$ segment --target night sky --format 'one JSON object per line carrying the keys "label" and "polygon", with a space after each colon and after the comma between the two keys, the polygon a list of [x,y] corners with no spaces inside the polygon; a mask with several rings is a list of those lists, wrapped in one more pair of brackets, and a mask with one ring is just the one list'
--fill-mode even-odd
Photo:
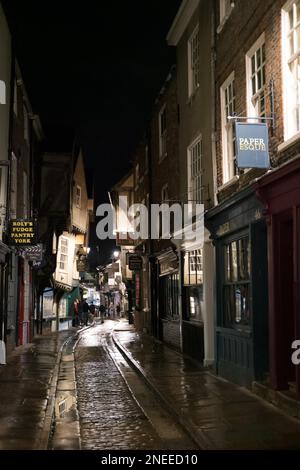
{"label": "night sky", "polygon": [[168,73],[170,66],[176,61],[175,50],[167,45],[165,38],[182,0],[134,0],[107,2],[91,0],[80,2],[61,0],[1,0],[7,15],[24,81],[34,112],[40,115],[46,138],[46,150],[61,151],[71,151],[74,139],[83,146],[88,173],[93,174],[95,187],[96,205],[107,200],[107,191],[130,169],[130,159],[150,117],[153,103]]}

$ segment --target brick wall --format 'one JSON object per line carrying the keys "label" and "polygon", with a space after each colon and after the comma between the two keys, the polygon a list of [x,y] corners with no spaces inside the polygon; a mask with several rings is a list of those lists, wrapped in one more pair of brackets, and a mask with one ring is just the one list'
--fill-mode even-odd
{"label": "brick wall", "polygon": [[[270,129],[270,155],[273,168],[298,153],[300,148],[299,144],[295,145],[286,152],[279,154],[277,147],[283,140],[283,108],[282,89],[281,8],[286,2],[282,0],[236,0],[235,5],[228,19],[216,39],[216,124],[217,142],[216,146],[217,154],[217,182],[220,187],[223,183],[222,146],[221,127],[220,88],[231,72],[235,71],[236,113],[243,116],[247,116],[246,91],[246,62],[245,57],[248,51],[263,32],[265,33],[266,66],[265,66],[267,87],[271,80],[274,80],[276,127],[273,133]],[[234,192],[246,186],[256,178],[262,175],[265,171],[257,170],[251,170],[240,175],[239,180],[220,191],[218,195],[219,201],[226,199]],[[266,115],[271,116],[270,100],[267,96],[266,105]],[[218,1],[216,1],[216,29],[219,21]]]}

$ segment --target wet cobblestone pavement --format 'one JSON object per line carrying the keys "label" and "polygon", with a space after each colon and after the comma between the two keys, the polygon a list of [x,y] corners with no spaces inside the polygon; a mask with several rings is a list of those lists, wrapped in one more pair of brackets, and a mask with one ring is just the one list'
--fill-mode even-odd
{"label": "wet cobblestone pavement", "polygon": [[106,337],[110,322],[105,322],[105,326],[99,325],[83,334],[77,346],[75,355],[76,363],[77,394],[81,433],[81,449],[162,449],[162,444],[155,430],[135,401],[106,348]]}
{"label": "wet cobblestone pavement", "polygon": [[217,377],[161,343],[155,341],[149,336],[137,333],[127,322],[123,320],[115,330],[114,335],[119,345],[123,347],[127,357],[135,362],[154,386],[158,392],[183,420],[187,429],[191,429],[202,449],[250,450],[300,449],[300,420],[295,419],[288,416],[278,409],[255,395],[246,389]]}
{"label": "wet cobblestone pavement", "polygon": [[75,332],[69,331],[38,338],[27,348],[22,347],[16,350],[10,358],[7,365],[0,367],[0,450],[28,450],[40,448],[44,427],[46,411],[49,400],[49,390],[58,353],[65,340]]}

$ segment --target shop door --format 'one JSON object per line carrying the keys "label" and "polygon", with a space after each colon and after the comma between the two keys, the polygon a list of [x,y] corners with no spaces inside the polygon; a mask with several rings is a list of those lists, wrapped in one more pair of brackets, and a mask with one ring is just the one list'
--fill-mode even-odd
{"label": "shop door", "polygon": [[281,388],[287,388],[289,383],[295,381],[295,367],[291,361],[291,345],[295,337],[294,307],[293,292],[293,254],[294,250],[293,243],[293,220],[285,215],[278,218],[278,249],[277,290],[279,299],[278,306],[279,310],[278,314],[277,335],[279,356],[277,357],[280,377]]}

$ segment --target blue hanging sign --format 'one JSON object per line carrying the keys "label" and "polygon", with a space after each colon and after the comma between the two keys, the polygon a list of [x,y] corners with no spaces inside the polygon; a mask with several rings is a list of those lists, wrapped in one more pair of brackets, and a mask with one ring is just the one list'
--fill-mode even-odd
{"label": "blue hanging sign", "polygon": [[270,168],[270,164],[268,142],[268,128],[266,123],[247,123],[235,122],[236,138],[236,144],[237,166],[239,168],[260,168],[265,169]]}

